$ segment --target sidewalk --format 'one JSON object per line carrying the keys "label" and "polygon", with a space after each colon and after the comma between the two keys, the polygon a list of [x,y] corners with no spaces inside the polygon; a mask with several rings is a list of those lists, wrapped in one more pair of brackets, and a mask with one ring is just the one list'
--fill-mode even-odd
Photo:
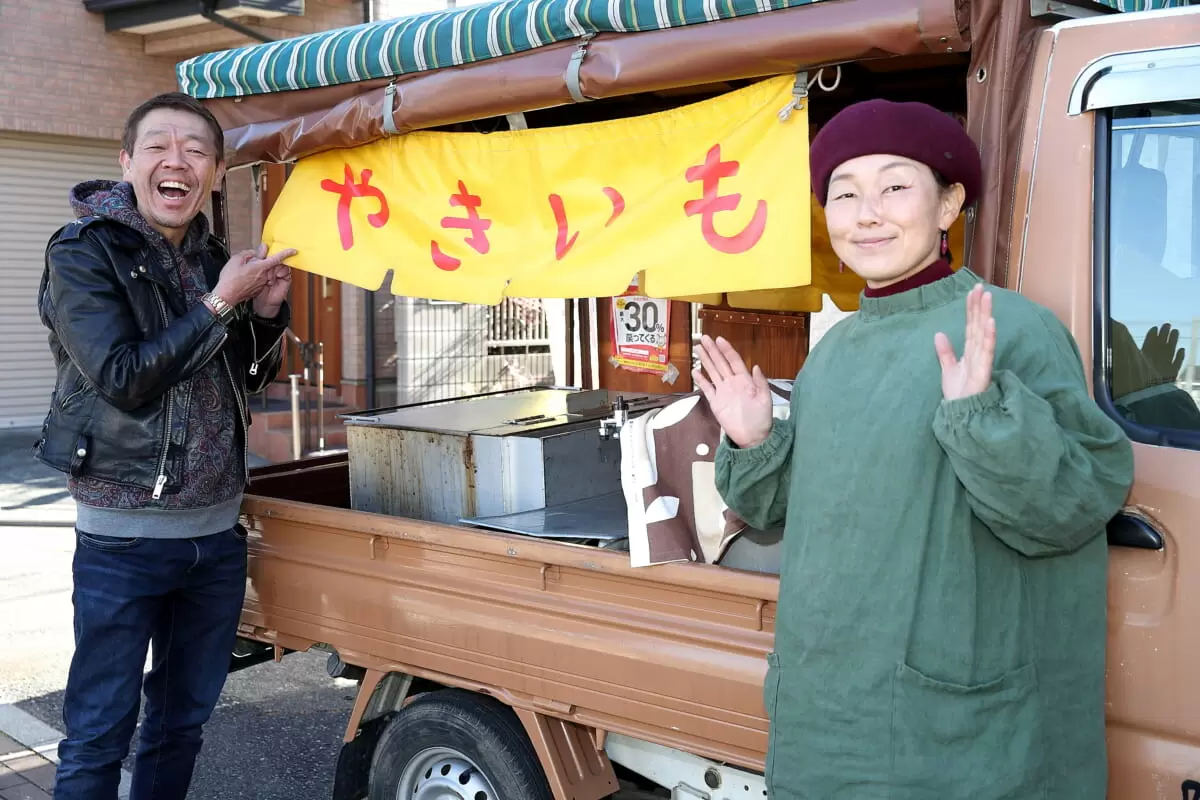
{"label": "sidewalk", "polygon": [[65,475],[43,465],[34,458],[32,448],[40,432],[40,428],[21,428],[17,429],[0,429],[0,526],[74,526],[76,517],[75,504],[67,492]]}
{"label": "sidewalk", "polygon": [[0,732],[0,800],[49,800],[52,796],[56,766],[50,759],[38,752],[27,748],[22,744]]}
{"label": "sidewalk", "polygon": [[[58,746],[64,735],[14,705],[0,705],[0,800],[52,800],[58,761]],[[127,800],[130,794],[132,775],[122,768],[117,796],[119,800]]]}

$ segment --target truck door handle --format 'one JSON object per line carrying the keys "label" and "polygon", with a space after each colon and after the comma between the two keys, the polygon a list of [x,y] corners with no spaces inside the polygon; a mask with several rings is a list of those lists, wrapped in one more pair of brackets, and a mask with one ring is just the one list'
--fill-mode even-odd
{"label": "truck door handle", "polygon": [[1161,533],[1150,523],[1143,518],[1122,512],[1113,517],[1107,524],[1107,538],[1109,546],[1134,548],[1138,549],[1161,550],[1164,546],[1164,539]]}

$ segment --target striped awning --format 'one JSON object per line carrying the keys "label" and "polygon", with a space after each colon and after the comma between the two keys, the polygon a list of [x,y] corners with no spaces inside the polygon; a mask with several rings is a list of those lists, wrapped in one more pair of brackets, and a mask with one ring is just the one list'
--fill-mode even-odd
{"label": "striped awning", "polygon": [[1130,12],[1180,7],[1198,4],[1192,0],[1095,0],[1100,4],[1125,12]]}
{"label": "striped awning", "polygon": [[589,35],[666,29],[812,4],[822,0],[501,0],[491,3],[376,22],[195,57],[176,65],[180,90],[200,99],[234,97],[322,87],[429,71],[495,58]]}

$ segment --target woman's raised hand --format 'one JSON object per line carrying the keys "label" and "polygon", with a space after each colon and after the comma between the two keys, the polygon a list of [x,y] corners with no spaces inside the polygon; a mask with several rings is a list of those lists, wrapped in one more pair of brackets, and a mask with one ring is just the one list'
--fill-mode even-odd
{"label": "woman's raised hand", "polygon": [[720,337],[714,340],[708,336],[702,336],[699,356],[704,370],[694,370],[693,377],[726,435],[740,448],[752,448],[764,442],[770,433],[773,421],[771,392],[767,380],[759,367],[755,366],[752,372],[747,370],[743,360],[728,341]]}
{"label": "woman's raised hand", "polygon": [[944,399],[950,401],[964,398],[985,392],[992,382],[996,341],[996,326],[992,311],[992,297],[981,284],[975,286],[968,295],[966,303],[966,320],[964,352],[961,359],[957,357],[948,337],[940,332],[935,335],[935,347],[942,371],[942,385]]}

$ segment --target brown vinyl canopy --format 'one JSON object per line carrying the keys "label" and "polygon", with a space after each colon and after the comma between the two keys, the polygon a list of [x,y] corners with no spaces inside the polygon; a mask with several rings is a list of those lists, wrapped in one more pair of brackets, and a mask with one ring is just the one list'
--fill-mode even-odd
{"label": "brown vinyl canopy", "polygon": [[[825,0],[810,4],[702,24],[633,33],[603,33],[588,42],[566,41],[464,65],[337,85],[204,100],[226,130],[228,164],[231,168],[261,162],[287,162],[330,149],[366,144],[387,135],[572,104],[567,72],[573,56],[582,50],[577,88],[589,101],[802,71],[847,62],[912,56],[970,52],[971,63],[968,75],[968,130],[982,148],[986,187],[968,230],[971,268],[1002,284],[1006,270],[1011,199],[1005,189],[1014,179],[1019,131],[1024,116],[1028,79],[1024,58],[1043,22],[1030,17],[1028,4],[989,0]],[[390,112],[391,132],[385,125],[385,108]]]}

